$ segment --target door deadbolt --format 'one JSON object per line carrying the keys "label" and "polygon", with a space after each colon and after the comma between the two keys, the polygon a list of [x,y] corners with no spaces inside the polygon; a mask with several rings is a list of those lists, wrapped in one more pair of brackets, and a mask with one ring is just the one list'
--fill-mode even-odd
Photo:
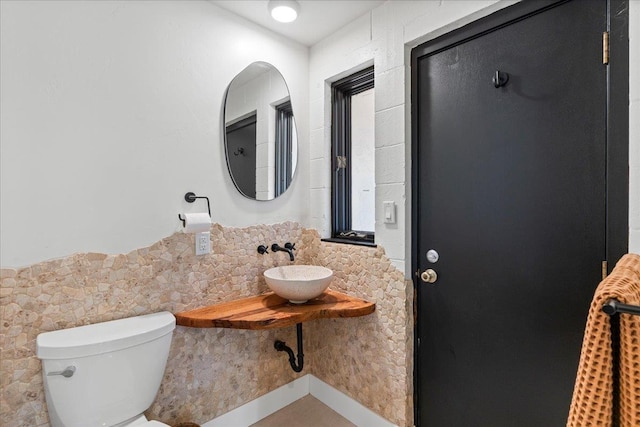
{"label": "door deadbolt", "polygon": [[428,269],[423,272],[422,272],[420,276],[422,281],[428,283],[432,283],[436,282],[437,278],[437,273],[432,269]]}
{"label": "door deadbolt", "polygon": [[437,251],[433,249],[431,249],[427,251],[426,255],[426,259],[431,263],[436,263],[439,259],[439,255]]}

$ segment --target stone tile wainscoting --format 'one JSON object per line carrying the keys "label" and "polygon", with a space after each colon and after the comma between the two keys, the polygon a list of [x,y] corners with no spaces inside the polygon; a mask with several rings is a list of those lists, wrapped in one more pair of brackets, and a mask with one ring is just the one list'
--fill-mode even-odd
{"label": "stone tile wainscoting", "polygon": [[261,244],[297,242],[296,263],[325,265],[335,271],[333,289],[377,302],[377,312],[364,318],[311,321],[304,325],[305,368],[301,374],[293,373],[285,355],[272,349],[276,338],[295,344],[295,328],[260,331],[176,327],[166,371],[159,394],[146,416],[171,424],[187,421],[203,423],[223,414],[303,375],[310,373],[352,397],[398,426],[412,426],[412,284],[392,265],[382,249],[321,242],[317,232],[303,228],[295,222],[242,228],[227,228],[216,224],[211,227],[211,254],[194,256],[193,235],[177,233],[147,248],[135,250],[125,255],[79,254],[18,269],[2,269],[0,277],[0,424],[4,427],[49,426],[44,395],[40,362],[35,356],[35,338],[43,332],[166,310],[176,312],[268,292],[261,272],[271,267],[290,263],[287,253],[257,254],[256,247]]}

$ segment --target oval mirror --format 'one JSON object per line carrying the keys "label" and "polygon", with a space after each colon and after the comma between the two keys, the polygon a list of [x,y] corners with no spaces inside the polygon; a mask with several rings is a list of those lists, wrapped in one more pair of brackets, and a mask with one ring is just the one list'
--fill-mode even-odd
{"label": "oval mirror", "polygon": [[224,105],[224,135],[226,159],[229,173],[238,191],[246,197],[257,200],[272,200],[286,191],[292,182],[297,162],[297,133],[287,85],[283,77],[275,67],[265,62],[256,62],[251,64],[234,78],[227,89]]}

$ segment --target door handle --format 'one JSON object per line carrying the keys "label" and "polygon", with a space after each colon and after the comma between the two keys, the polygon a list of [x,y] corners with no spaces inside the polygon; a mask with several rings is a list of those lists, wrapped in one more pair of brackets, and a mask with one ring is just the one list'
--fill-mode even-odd
{"label": "door handle", "polygon": [[428,283],[435,283],[437,280],[437,272],[432,269],[428,269],[423,272],[422,272],[420,276],[422,281]]}

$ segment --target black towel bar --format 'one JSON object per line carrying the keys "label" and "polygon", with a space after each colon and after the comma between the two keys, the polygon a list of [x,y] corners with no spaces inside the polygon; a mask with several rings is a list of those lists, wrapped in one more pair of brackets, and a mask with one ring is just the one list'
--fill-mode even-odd
{"label": "black towel bar", "polygon": [[622,303],[614,299],[610,299],[605,305],[603,305],[602,309],[606,314],[613,315],[617,313],[623,313],[636,315],[640,315],[640,306],[631,305]]}
{"label": "black towel bar", "polygon": [[619,314],[625,314],[640,315],[640,306],[632,305],[621,303],[615,299],[612,299],[602,306],[602,311],[611,316],[611,322],[610,326],[611,330],[612,367],[612,386],[613,390],[612,401],[613,412],[612,417],[612,427],[620,427],[620,396],[619,398],[620,386],[619,370],[620,364],[620,318]]}

